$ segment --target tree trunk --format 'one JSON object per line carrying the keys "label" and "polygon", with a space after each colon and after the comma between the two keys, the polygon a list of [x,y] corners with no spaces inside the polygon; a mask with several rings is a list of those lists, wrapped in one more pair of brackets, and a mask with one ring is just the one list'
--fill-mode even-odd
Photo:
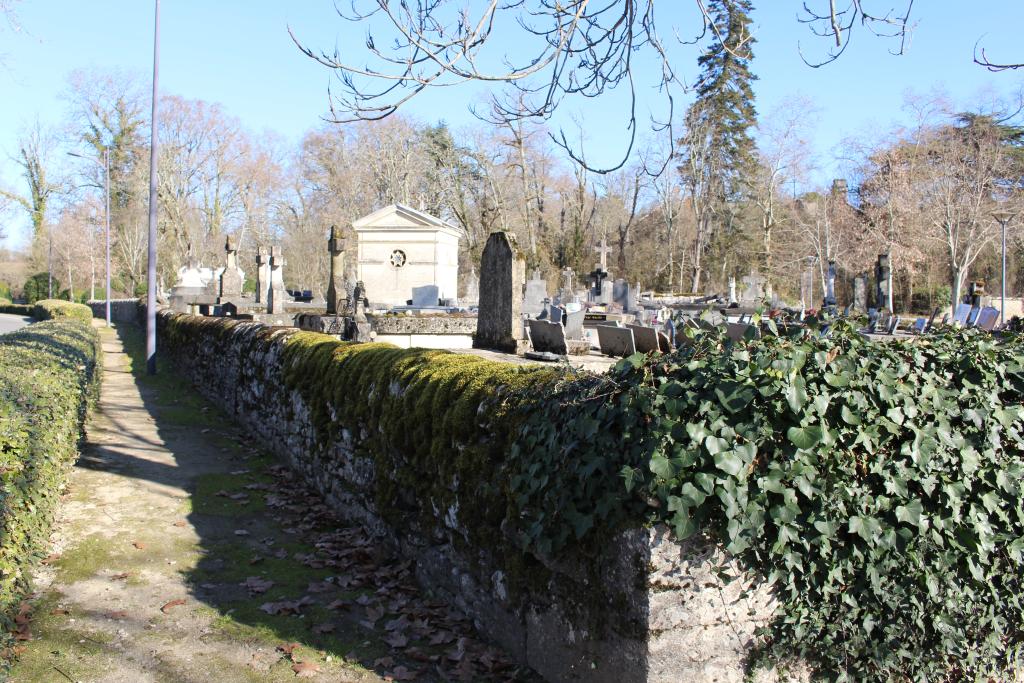
{"label": "tree trunk", "polygon": [[951,291],[951,315],[955,316],[957,307],[960,299],[960,293],[962,286],[964,273],[962,268],[956,266],[952,266]]}

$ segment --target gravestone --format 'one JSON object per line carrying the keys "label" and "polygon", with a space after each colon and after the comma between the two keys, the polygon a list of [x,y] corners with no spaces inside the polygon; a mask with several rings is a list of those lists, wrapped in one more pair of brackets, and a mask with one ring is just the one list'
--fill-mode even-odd
{"label": "gravestone", "polygon": [[[590,274],[592,285],[589,300],[602,304],[609,304],[613,302],[611,283],[608,281],[608,288],[606,291],[605,284],[610,275],[607,269],[607,256],[612,250],[607,244],[606,239],[602,238],[601,242],[593,250],[599,254],[599,263],[595,265],[595,269]],[[607,290],[607,296],[604,295]]]}
{"label": "gravestone", "polygon": [[636,348],[633,331],[627,328],[610,325],[601,325],[596,327],[601,352],[605,355],[619,357],[627,357],[636,353]]}
{"label": "gravestone", "polygon": [[542,353],[546,352],[561,355],[566,355],[568,351],[567,347],[565,330],[561,324],[542,320],[530,319],[528,324],[531,343],[534,350]]}
{"label": "gravestone", "polygon": [[330,257],[329,268],[329,282],[326,297],[326,315],[338,315],[341,309],[340,302],[345,289],[343,280],[344,274],[344,265],[345,241],[339,238],[336,227],[332,225],[328,242],[328,249]]}
{"label": "gravestone", "polygon": [[270,280],[269,261],[269,251],[264,247],[258,247],[256,255],[257,270],[256,273],[256,281],[255,302],[259,304],[265,304],[268,297]]}
{"label": "gravestone", "polygon": [[600,295],[598,299],[598,303],[606,305],[614,303],[614,284],[609,280],[603,280],[601,283]]}
{"label": "gravestone", "polygon": [[889,308],[891,271],[889,254],[882,254],[878,256],[875,270],[876,282],[876,308],[880,309]]}
{"label": "gravestone", "polygon": [[632,332],[636,351],[642,353],[647,353],[661,350],[657,331],[653,328],[640,325],[629,324],[625,327]]}
{"label": "gravestone", "polygon": [[867,277],[864,273],[854,277],[853,294],[853,309],[861,314],[867,311]]}
{"label": "gravestone", "polygon": [[526,282],[523,304],[523,313],[531,317],[535,317],[541,314],[545,309],[545,302],[548,298],[547,287],[547,282],[540,277],[540,272],[535,270],[531,279]]}
{"label": "gravestone", "polygon": [[736,280],[734,276],[730,276],[728,284],[729,288],[729,294],[728,301],[730,305],[733,304],[738,303],[737,299],[736,288]]}
{"label": "gravestone", "polygon": [[562,282],[559,294],[560,303],[567,303],[574,298],[575,275],[572,268],[566,267],[562,272]]}
{"label": "gravestone", "polygon": [[625,312],[629,310],[628,300],[629,298],[629,285],[627,281],[621,278],[615,280],[612,284],[612,302],[621,306]]}
{"label": "gravestone", "polygon": [[437,307],[439,303],[440,293],[439,287],[435,285],[424,285],[412,288],[412,306],[420,308],[427,307]]}
{"label": "gravestone", "polygon": [[229,301],[236,301],[242,297],[243,277],[237,265],[237,247],[232,236],[228,235],[225,243],[226,265],[220,277],[219,300],[222,303]]}
{"label": "gravestone", "polygon": [[584,337],[584,322],[586,313],[583,309],[576,311],[569,311],[565,313],[563,321],[567,339],[574,340],[582,340]]}
{"label": "gravestone", "polygon": [[659,330],[657,333],[659,345],[659,347],[662,353],[671,353],[672,349],[670,337],[666,333]]}
{"label": "gravestone", "polygon": [[270,279],[267,306],[267,313],[271,315],[284,315],[284,306],[288,298],[283,279],[283,268],[286,263],[279,246],[272,246],[269,263]]}
{"label": "gravestone", "polygon": [[828,267],[826,279],[826,290],[823,302],[824,308],[834,308],[836,305],[835,290],[836,268],[835,261],[831,260],[828,263]]}
{"label": "gravestone", "polygon": [[480,282],[474,268],[472,268],[469,277],[467,278],[463,303],[466,305],[476,305],[479,301],[479,288]]}
{"label": "gravestone", "polygon": [[800,288],[801,286],[801,302],[804,309],[808,308],[813,306],[814,296],[813,298],[814,284],[814,272],[808,268],[801,273]]}
{"label": "gravestone", "polygon": [[513,235],[504,231],[492,232],[484,247],[481,262],[480,285],[480,301],[477,322],[477,330],[473,340],[473,347],[491,349],[514,353],[518,351],[524,336],[522,317],[522,284],[525,279],[525,263]]}
{"label": "gravestone", "polygon": [[740,301],[749,305],[761,303],[766,297],[765,288],[765,278],[755,271],[752,270],[750,274],[742,278],[745,288]]}

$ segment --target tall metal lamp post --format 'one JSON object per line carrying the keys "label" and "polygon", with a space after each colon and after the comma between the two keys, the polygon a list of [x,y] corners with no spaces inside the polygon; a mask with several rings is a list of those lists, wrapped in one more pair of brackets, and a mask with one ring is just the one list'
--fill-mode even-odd
{"label": "tall metal lamp post", "polygon": [[1001,227],[1001,295],[1000,318],[1000,325],[1005,324],[1006,290],[1006,228],[1009,222],[1015,217],[1016,213],[1003,209],[992,211],[992,215]]}
{"label": "tall metal lamp post", "polygon": [[[106,263],[105,286],[105,319],[107,327],[111,327],[111,271],[110,248],[110,181],[109,148],[103,148],[103,164],[105,175],[105,236],[106,250],[105,259]],[[68,155],[97,163],[101,163],[97,159],[68,151]]]}
{"label": "tall metal lamp post", "polygon": [[157,283],[156,273],[157,255],[157,181],[158,137],[157,133],[158,123],[158,86],[159,64],[159,16],[160,0],[155,0],[154,45],[153,77],[152,84],[150,182],[149,193],[147,291],[147,314],[146,324],[147,340],[146,344],[147,374],[155,375],[157,371],[156,358],[156,293]]}

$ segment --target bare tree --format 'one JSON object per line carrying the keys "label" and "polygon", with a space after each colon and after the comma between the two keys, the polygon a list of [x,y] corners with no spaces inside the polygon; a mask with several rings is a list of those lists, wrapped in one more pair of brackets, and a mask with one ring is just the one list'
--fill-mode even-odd
{"label": "bare tree", "polygon": [[791,96],[758,122],[758,165],[756,175],[751,179],[748,194],[760,214],[762,254],[761,258],[764,271],[770,278],[775,276],[775,263],[773,247],[773,236],[780,218],[780,206],[785,188],[805,179],[811,163],[811,153],[809,139],[810,131],[816,124],[816,109],[812,102],[803,97]]}

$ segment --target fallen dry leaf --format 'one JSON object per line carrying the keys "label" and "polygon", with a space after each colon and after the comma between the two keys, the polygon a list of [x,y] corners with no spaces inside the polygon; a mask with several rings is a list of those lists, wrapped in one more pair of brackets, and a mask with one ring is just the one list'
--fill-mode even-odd
{"label": "fallen dry leaf", "polygon": [[311,678],[316,676],[321,670],[317,664],[308,661],[306,662],[297,662],[293,664],[292,669],[296,674],[297,677]]}
{"label": "fallen dry leaf", "polygon": [[294,642],[278,645],[276,649],[281,652],[287,657],[291,657],[293,653],[296,648],[300,647],[300,643]]}
{"label": "fallen dry leaf", "polygon": [[251,596],[252,595],[261,594],[272,588],[275,582],[259,577],[248,577],[246,581],[240,585],[247,588]]}
{"label": "fallen dry leaf", "polygon": [[383,638],[383,641],[394,648],[403,648],[407,646],[409,642],[409,638],[402,633],[394,632]]}
{"label": "fallen dry leaf", "polygon": [[401,681],[410,681],[414,680],[418,677],[417,673],[410,670],[403,666],[397,666],[390,672],[385,673],[384,680]]}
{"label": "fallen dry leaf", "polygon": [[65,615],[70,615],[70,610],[63,608],[57,608],[50,611],[50,615],[58,616]]}
{"label": "fallen dry leaf", "polygon": [[129,614],[125,611],[121,610],[113,611],[104,614],[108,618],[118,620],[127,618]]}
{"label": "fallen dry leaf", "polygon": [[173,523],[173,525],[177,527],[183,527],[187,526],[187,522],[184,520],[179,520]]}
{"label": "fallen dry leaf", "polygon": [[145,546],[142,542],[138,541],[133,541],[132,544],[135,548],[141,550],[145,548]]}
{"label": "fallen dry leaf", "polygon": [[123,572],[121,573],[115,574],[111,576],[111,580],[125,580],[130,576],[130,572]]}
{"label": "fallen dry leaf", "polygon": [[55,561],[60,559],[61,555],[56,553],[53,553],[44,558],[41,562],[42,564],[47,565],[51,564]]}
{"label": "fallen dry leaf", "polygon": [[173,607],[185,605],[186,601],[183,599],[176,599],[170,601],[166,603],[161,607],[161,612],[168,613]]}

